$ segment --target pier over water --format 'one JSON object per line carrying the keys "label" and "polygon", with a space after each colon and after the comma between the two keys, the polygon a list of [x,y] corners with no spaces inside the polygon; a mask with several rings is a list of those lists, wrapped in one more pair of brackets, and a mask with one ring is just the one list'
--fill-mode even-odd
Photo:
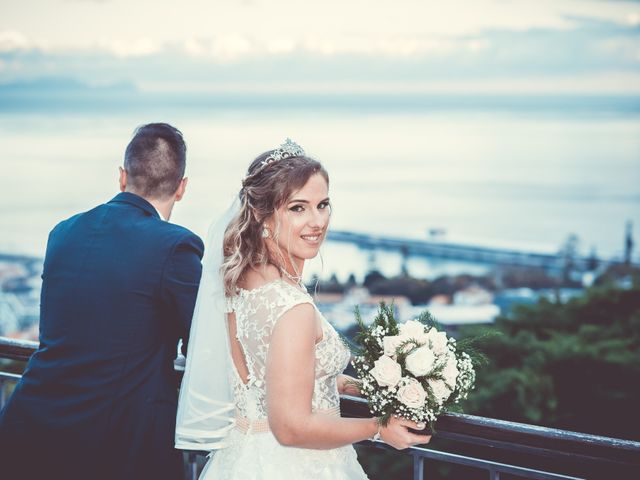
{"label": "pier over water", "polygon": [[[487,265],[493,265],[512,266],[530,268],[541,268],[550,273],[559,273],[566,268],[567,257],[561,253],[549,253],[529,252],[510,249],[453,243],[438,241],[423,240],[338,230],[330,230],[327,239],[333,242],[352,244],[363,250],[383,250],[399,252],[404,256],[422,257],[434,259],[462,261]],[[591,258],[577,256],[571,259],[573,269],[579,271],[590,271]],[[618,260],[597,259],[598,264],[601,268],[624,263]],[[632,265],[640,267],[637,262]]]}

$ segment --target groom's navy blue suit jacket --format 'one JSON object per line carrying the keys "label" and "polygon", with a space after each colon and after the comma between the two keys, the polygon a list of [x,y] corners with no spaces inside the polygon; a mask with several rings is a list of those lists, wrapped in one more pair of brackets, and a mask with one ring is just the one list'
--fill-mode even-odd
{"label": "groom's navy blue suit jacket", "polygon": [[[37,476],[38,463],[46,463],[47,478],[175,479],[181,477],[181,458],[173,448],[177,394],[173,366],[178,338],[187,339],[201,272],[203,244],[200,238],[185,228],[162,221],[154,207],[144,199],[131,193],[121,193],[109,202],[60,223],[50,233],[44,265],[41,297],[40,346],[29,362],[24,375],[0,417],[0,453],[2,474],[11,464],[22,472],[15,478],[27,478],[31,469]],[[25,452],[30,453],[25,466]]]}

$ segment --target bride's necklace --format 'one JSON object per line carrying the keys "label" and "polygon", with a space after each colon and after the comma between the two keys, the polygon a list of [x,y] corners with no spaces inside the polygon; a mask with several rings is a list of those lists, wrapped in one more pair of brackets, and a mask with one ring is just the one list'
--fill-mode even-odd
{"label": "bride's necklace", "polygon": [[290,274],[286,269],[282,268],[280,268],[280,270],[285,277],[286,277],[293,282],[298,285],[302,285],[302,276],[295,276]]}

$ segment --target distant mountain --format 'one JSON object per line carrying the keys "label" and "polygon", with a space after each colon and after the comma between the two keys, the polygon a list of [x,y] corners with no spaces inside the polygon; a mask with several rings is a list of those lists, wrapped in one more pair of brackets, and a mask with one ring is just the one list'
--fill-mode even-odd
{"label": "distant mountain", "polygon": [[122,82],[103,85],[92,85],[73,78],[46,77],[29,80],[0,84],[0,95],[11,93],[20,94],[51,94],[72,92],[76,94],[83,92],[124,92],[133,93],[137,91],[136,87],[130,82]]}
{"label": "distant mountain", "polygon": [[56,109],[73,109],[93,107],[107,107],[117,104],[121,104],[138,95],[138,91],[133,84],[125,82],[103,85],[91,85],[75,79],[54,77],[50,78],[45,77],[31,80],[0,84],[0,111],[34,111]]}
{"label": "distant mountain", "polygon": [[121,82],[102,85],[91,84],[72,78],[44,77],[39,79],[0,84],[0,111],[67,111],[86,110],[107,111],[169,109],[173,110],[240,109],[260,110],[267,109],[376,111],[382,112],[397,111],[508,111],[533,112],[569,112],[577,114],[605,113],[609,112],[635,114],[640,113],[640,95],[530,94],[454,94],[389,92],[383,93],[344,92],[332,93],[313,91],[303,92],[227,91],[212,92],[195,90],[186,86],[183,91],[139,91],[132,82]]}

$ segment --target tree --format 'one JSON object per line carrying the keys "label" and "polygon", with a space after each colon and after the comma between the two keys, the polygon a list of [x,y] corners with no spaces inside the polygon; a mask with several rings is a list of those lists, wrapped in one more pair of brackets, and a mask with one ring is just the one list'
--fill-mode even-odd
{"label": "tree", "polygon": [[400,276],[373,282],[368,286],[368,290],[373,294],[392,296],[404,296],[408,297],[412,304],[423,304],[427,302],[433,294],[428,280],[415,279],[411,277],[402,275]]}
{"label": "tree", "polygon": [[[640,376],[640,285],[627,290],[608,287],[593,289],[583,296],[561,303],[544,299],[535,305],[521,306],[509,317],[501,317],[496,320],[495,328],[501,335],[489,337],[483,349],[492,363],[479,371],[476,390],[470,396],[467,406],[467,412],[484,416],[621,438],[640,439],[640,434],[634,421],[640,401],[640,391],[637,387],[637,380]],[[467,328],[463,334],[470,335],[479,333],[479,329]]]}
{"label": "tree", "polygon": [[377,270],[371,270],[366,274],[364,278],[363,285],[364,286],[368,288],[374,284],[378,282],[386,280],[386,278],[382,273]]}

